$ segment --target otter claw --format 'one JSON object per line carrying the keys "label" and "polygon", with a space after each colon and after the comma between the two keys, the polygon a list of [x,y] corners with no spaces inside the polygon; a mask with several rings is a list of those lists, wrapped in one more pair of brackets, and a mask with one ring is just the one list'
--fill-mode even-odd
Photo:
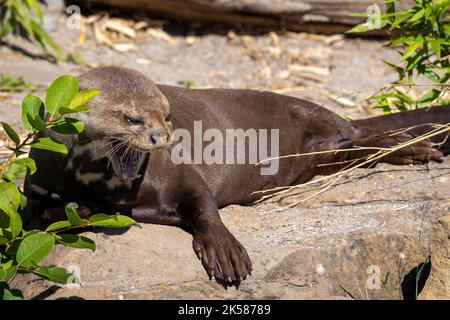
{"label": "otter claw", "polygon": [[242,246],[229,232],[225,227],[216,230],[205,232],[198,231],[194,236],[193,243],[195,248],[201,248],[203,251],[201,260],[210,280],[213,278],[219,283],[223,285],[228,286],[242,282],[251,269],[251,263],[246,251]]}

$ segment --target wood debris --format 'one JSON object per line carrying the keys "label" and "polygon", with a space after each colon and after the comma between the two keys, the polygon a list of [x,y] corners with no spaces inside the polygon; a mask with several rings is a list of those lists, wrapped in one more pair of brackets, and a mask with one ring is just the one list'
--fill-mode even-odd
{"label": "wood debris", "polygon": [[158,28],[149,28],[146,32],[148,35],[159,40],[162,40],[168,43],[173,45],[177,45],[178,43],[178,41],[173,37],[169,34],[163,30]]}
{"label": "wood debris", "polygon": [[188,45],[192,45],[198,42],[199,40],[199,38],[195,36],[191,35],[190,35],[186,37],[185,40]]}
{"label": "wood debris", "polygon": [[329,95],[329,97],[341,105],[345,107],[353,108],[357,107],[356,103],[353,101],[347,98],[342,96],[338,96],[333,94],[334,95]]}
{"label": "wood debris", "polygon": [[326,68],[313,66],[295,65],[296,64],[289,66],[289,71],[291,75],[306,79],[312,80],[318,82],[325,82],[327,77],[331,74],[328,68]]}
{"label": "wood debris", "polygon": [[148,65],[150,64],[150,60],[143,58],[139,58],[141,59],[137,59],[136,62],[136,63],[144,65]]}
{"label": "wood debris", "polygon": [[115,44],[112,44],[112,48],[117,51],[120,52],[124,53],[132,51],[137,51],[138,49],[138,48],[135,44],[131,43],[119,43]]}
{"label": "wood debris", "polygon": [[136,33],[134,29],[128,26],[127,25],[126,21],[122,19],[112,18],[113,19],[108,19],[104,24],[104,29],[108,30],[115,31],[128,37],[133,39],[136,38]]}
{"label": "wood debris", "polygon": [[[143,20],[136,22],[130,19],[126,19],[114,17],[110,17],[108,13],[102,11],[101,13],[87,17],[82,17],[82,26],[91,25],[96,43],[100,45],[105,45],[119,52],[125,53],[138,50],[138,49],[134,42],[140,32],[141,32],[154,38],[165,41],[173,45],[175,45],[179,42],[162,29],[163,22],[159,21],[153,20],[147,18]],[[79,43],[83,44],[87,33],[83,30],[80,36]]]}

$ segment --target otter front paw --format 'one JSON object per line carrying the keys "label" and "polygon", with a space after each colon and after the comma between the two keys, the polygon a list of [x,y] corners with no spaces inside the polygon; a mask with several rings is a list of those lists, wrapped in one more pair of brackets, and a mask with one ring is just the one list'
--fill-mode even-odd
{"label": "otter front paw", "polygon": [[217,282],[225,286],[230,285],[238,286],[242,280],[246,279],[247,276],[251,274],[252,268],[251,262],[246,250],[224,226],[220,227],[207,228],[196,230],[194,234],[193,245],[194,250],[197,256],[201,261],[210,278],[214,277]]}

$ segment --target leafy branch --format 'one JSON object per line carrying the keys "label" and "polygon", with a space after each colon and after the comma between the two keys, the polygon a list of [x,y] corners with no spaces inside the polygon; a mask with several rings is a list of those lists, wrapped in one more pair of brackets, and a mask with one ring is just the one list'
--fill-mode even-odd
{"label": "leafy branch", "polygon": [[[397,73],[397,79],[390,85],[383,88],[370,98],[373,102],[373,108],[382,108],[385,113],[390,113],[394,111],[403,111],[431,106],[449,104],[450,64],[450,0],[415,0],[415,4],[408,11],[397,12],[394,0],[385,0],[386,13],[369,17],[377,23],[362,23],[347,32],[365,32],[376,29],[384,28],[390,39],[388,46],[393,48],[401,55],[399,63],[383,61]],[[418,97],[412,96],[406,89],[416,86],[417,81],[424,78],[428,79],[431,89],[424,92]]]}
{"label": "leafy branch", "polygon": [[13,280],[19,273],[32,273],[40,277],[59,284],[66,284],[72,281],[79,281],[74,275],[63,268],[55,266],[44,266],[40,263],[49,255],[55,245],[62,245],[75,248],[95,250],[95,244],[90,238],[66,232],[89,227],[123,227],[137,225],[135,221],[127,216],[99,214],[92,215],[89,219],[82,219],[77,212],[78,207],[76,203],[68,203],[65,208],[66,220],[56,222],[48,226],[46,230],[33,230],[27,231],[23,229],[23,219],[27,216],[26,207],[26,197],[19,187],[17,180],[24,177],[27,173],[34,174],[37,169],[34,160],[26,156],[25,147],[38,148],[65,154],[69,153],[65,145],[46,137],[36,138],[36,134],[46,130],[50,130],[63,134],[79,134],[85,129],[82,122],[66,116],[72,113],[89,111],[88,102],[99,94],[99,90],[93,89],[79,91],[79,85],[76,78],[66,75],[57,79],[50,85],[44,102],[38,97],[30,93],[24,99],[22,105],[22,121],[24,126],[29,132],[22,138],[8,123],[2,122],[3,128],[10,139],[12,146],[8,147],[11,152],[6,161],[0,164],[0,299],[24,299],[20,291],[10,287]]}
{"label": "leafy branch", "polygon": [[13,76],[0,74],[0,93],[1,91],[8,92],[18,92],[24,90],[30,90],[32,91],[36,89],[36,85],[32,83],[24,81],[22,78],[17,78],[13,77]]}
{"label": "leafy branch", "polygon": [[0,40],[17,29],[23,32],[27,40],[28,40],[39,47],[46,53],[59,59],[62,57],[60,48],[54,39],[46,32],[42,26],[44,22],[44,17],[43,12],[38,0],[5,0],[0,3]]}

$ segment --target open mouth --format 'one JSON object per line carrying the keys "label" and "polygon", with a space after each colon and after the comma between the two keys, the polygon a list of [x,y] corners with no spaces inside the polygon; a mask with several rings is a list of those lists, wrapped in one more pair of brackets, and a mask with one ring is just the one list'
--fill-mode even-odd
{"label": "open mouth", "polygon": [[114,141],[111,148],[112,152],[109,156],[113,169],[116,175],[122,180],[126,181],[130,181],[140,177],[139,171],[143,164],[146,156],[149,153],[143,152],[129,146],[129,144],[123,141]]}

